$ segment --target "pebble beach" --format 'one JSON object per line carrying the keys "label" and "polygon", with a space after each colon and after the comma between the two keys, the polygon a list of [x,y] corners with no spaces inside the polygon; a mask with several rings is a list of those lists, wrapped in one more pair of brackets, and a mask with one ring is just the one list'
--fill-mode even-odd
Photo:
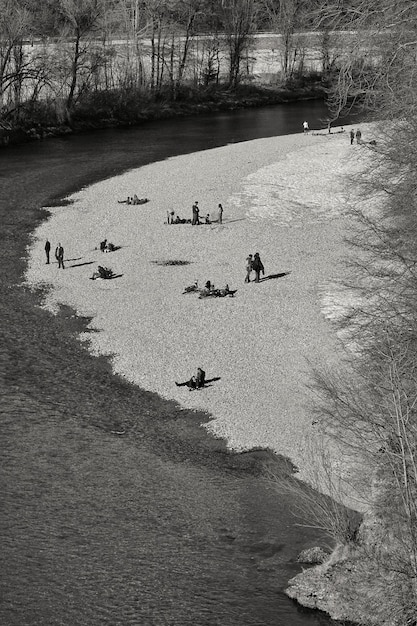
{"label": "pebble beach", "polygon": [[[342,273],[347,250],[344,240],[350,226],[344,176],[357,167],[362,146],[350,145],[348,127],[328,133],[323,131],[243,142],[160,161],[89,186],[66,199],[73,203],[49,209],[51,216],[34,231],[25,282],[33,287],[47,286],[43,306],[54,312],[63,304],[71,306],[80,315],[91,318],[88,331],[79,337],[93,353],[109,355],[114,371],[140,387],[176,401],[183,407],[205,411],[211,417],[205,426],[211,435],[224,438],[230,449],[240,451],[262,446],[290,458],[304,479],[309,480],[308,449],[318,430],[312,416],[308,385],[314,365],[336,368],[341,357],[336,332],[330,321],[334,308],[333,283]],[[201,217],[208,213],[215,219],[219,202],[224,206],[223,224],[167,224],[167,213],[173,210],[182,218],[191,218],[191,206],[198,200]],[[197,280],[202,287],[208,279],[219,289],[227,283],[236,293],[234,297],[200,299],[196,293],[182,293]],[[266,270],[262,282],[244,284],[246,256],[259,252]],[[45,264],[44,244],[48,238],[54,248],[60,241],[65,251],[65,270],[58,269],[58,263]],[[195,374],[198,367],[205,369],[208,386],[196,392],[174,384]],[[99,264],[110,267],[118,277],[112,280],[89,280]],[[126,205],[117,202],[135,194],[150,201],[142,205]],[[98,246],[104,238],[121,248],[112,253],[102,253]],[[360,126],[366,139],[367,125]]]}

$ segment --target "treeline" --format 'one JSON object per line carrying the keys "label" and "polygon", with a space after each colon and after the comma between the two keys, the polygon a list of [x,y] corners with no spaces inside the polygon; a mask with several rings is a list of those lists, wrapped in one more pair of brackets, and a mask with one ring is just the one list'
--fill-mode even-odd
{"label": "treeline", "polygon": [[[316,582],[338,609],[338,618],[369,625],[388,626],[415,626],[417,622],[417,190],[415,173],[417,166],[417,75],[415,71],[417,18],[417,3],[412,0],[354,0],[347,2],[329,0],[323,3],[321,20],[333,29],[348,29],[353,33],[347,53],[339,65],[333,92],[334,111],[349,101],[360,103],[363,112],[379,120],[374,145],[364,144],[358,152],[361,172],[346,179],[346,189],[351,199],[351,215],[355,218],[357,227],[350,240],[352,251],[344,284],[339,286],[345,303],[339,329],[345,343],[345,361],[339,371],[321,369],[316,375],[314,389],[319,398],[316,407],[318,425],[322,426],[322,442],[330,436],[349,461],[350,473],[342,475],[339,484],[335,478],[341,457],[332,468],[333,494],[342,498],[344,483],[366,507],[363,525],[354,530],[330,512],[329,516],[342,531],[334,535],[343,544],[317,574]],[[316,460],[321,459],[323,473],[329,476],[328,454],[317,450]]]}
{"label": "treeline", "polygon": [[[176,101],[196,96],[196,92],[214,91],[220,87],[233,89],[252,79],[250,63],[256,41],[254,35],[261,30],[279,34],[278,54],[272,71],[274,86],[284,84],[306,74],[305,58],[308,41],[302,34],[315,28],[315,16],[312,10],[313,3],[306,0],[41,0],[0,0],[0,124],[5,129],[28,123],[33,120],[61,123],[70,122],[78,112],[82,116],[93,109],[96,117],[129,116],[129,111],[140,102]],[[321,31],[315,44],[319,47],[319,71],[328,71],[332,63],[332,45],[329,35]]]}

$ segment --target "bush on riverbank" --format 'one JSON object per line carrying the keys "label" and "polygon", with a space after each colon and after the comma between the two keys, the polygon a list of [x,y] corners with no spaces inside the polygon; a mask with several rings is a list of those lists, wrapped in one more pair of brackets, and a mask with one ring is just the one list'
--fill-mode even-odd
{"label": "bush on riverbank", "polygon": [[324,97],[324,88],[318,76],[312,75],[309,79],[305,77],[301,80],[291,82],[279,87],[272,87],[249,85],[240,85],[233,89],[220,85],[213,85],[198,88],[184,85],[174,94],[168,89],[153,93],[146,89],[106,90],[84,93],[70,111],[60,100],[29,103],[22,108],[18,126],[9,126],[0,131],[0,145],[81,131],[111,127],[136,125],[146,121],[242,108],[255,107]]}

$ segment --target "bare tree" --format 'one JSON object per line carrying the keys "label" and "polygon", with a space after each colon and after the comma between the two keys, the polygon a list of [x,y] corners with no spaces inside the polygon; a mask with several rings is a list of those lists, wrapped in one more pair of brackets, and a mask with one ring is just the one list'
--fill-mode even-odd
{"label": "bare tree", "polygon": [[303,39],[300,33],[304,27],[305,19],[305,4],[304,0],[262,0],[262,7],[268,18],[268,21],[274,31],[280,33],[282,42],[281,49],[282,56],[281,65],[281,69],[284,80],[288,80],[293,74],[295,69],[299,54],[303,46]]}
{"label": "bare tree", "polygon": [[223,25],[225,39],[229,57],[229,86],[234,87],[238,84],[240,77],[242,59],[247,51],[251,41],[251,37],[255,31],[256,27],[257,5],[255,0],[221,0],[220,5],[221,17]]}
{"label": "bare tree", "polygon": [[[345,50],[339,61],[339,73],[336,77],[336,113],[355,104],[384,121],[379,124],[374,145],[363,144],[361,175],[348,179],[348,184],[358,189],[352,210],[359,226],[350,241],[353,253],[345,286],[354,297],[341,322],[347,343],[345,367],[338,373],[316,372],[317,417],[327,433],[364,460],[363,464],[371,479],[370,505],[373,514],[383,526],[385,534],[376,550],[385,555],[384,565],[374,573],[378,576],[388,576],[408,590],[392,624],[405,624],[417,601],[417,249],[417,185],[415,181],[417,162],[417,124],[415,120],[416,96],[415,70],[417,6],[408,0],[400,0],[393,5],[386,0],[373,1],[354,0],[345,4],[343,13],[338,2],[324,2],[326,20],[333,19],[333,25],[345,33]],[[378,592],[381,606],[386,604],[381,579]]]}

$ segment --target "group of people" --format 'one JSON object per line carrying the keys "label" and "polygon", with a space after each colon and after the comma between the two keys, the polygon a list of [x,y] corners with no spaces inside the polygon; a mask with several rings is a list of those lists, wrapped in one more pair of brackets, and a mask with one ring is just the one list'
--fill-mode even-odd
{"label": "group of people", "polygon": [[133,197],[127,197],[127,200],[118,200],[118,203],[132,204],[133,205],[144,204],[148,202],[148,198],[139,198],[135,193]]}
{"label": "group of people", "polygon": [[216,289],[211,281],[207,281],[203,289],[199,290],[200,292],[200,298],[211,296],[219,297],[232,296],[236,293],[236,290],[231,291],[227,283],[224,288]]}
{"label": "group of people", "polygon": [[109,242],[107,242],[107,239],[106,239],[101,242],[100,243],[100,248],[101,252],[112,252],[116,250],[117,248],[113,243]]}
{"label": "group of people", "polygon": [[217,223],[222,224],[223,216],[223,209],[222,204],[218,203],[217,214],[217,219],[213,220],[210,217],[210,213],[206,214],[203,222],[200,221],[200,210],[198,205],[198,201],[195,201],[192,207],[192,216],[191,225],[198,225],[202,223],[209,224],[213,223],[211,221],[216,221]]}
{"label": "group of people", "polygon": [[357,129],[355,134],[354,128],[353,130],[352,128],[350,131],[350,142],[351,146],[354,142],[354,141],[356,137],[356,143],[359,144],[361,143],[362,139],[362,134],[360,130],[361,129]]}
{"label": "group of people", "polygon": [[[55,257],[58,263],[58,268],[60,268],[65,269],[64,262],[64,249],[61,244],[62,243],[58,243],[55,250]],[[45,247],[46,260],[46,264],[50,264],[50,257],[51,245],[49,241],[50,240],[46,240]]]}
{"label": "group of people", "polygon": [[212,219],[208,212],[204,217],[200,217],[200,211],[197,200],[192,207],[192,218],[182,218],[175,214],[175,210],[167,211],[167,224],[189,224],[194,225],[207,224],[211,224],[215,222],[221,224],[223,223],[223,208],[221,204],[218,205],[217,212],[217,219]]}
{"label": "group of people", "polygon": [[265,273],[263,264],[260,257],[259,253],[255,253],[254,255],[250,254],[248,256],[246,259],[246,270],[245,283],[251,282],[251,275],[253,270],[255,273],[255,277],[254,282],[260,282],[260,275]]}
{"label": "group of people", "polygon": [[[58,268],[65,269],[64,260],[64,247],[59,242],[55,249],[55,257],[58,263]],[[107,238],[100,243],[100,250],[103,252],[110,252],[114,251],[118,249],[118,247],[111,243],[107,243]],[[50,264],[51,242],[47,239],[44,246],[46,258],[46,264]]]}

